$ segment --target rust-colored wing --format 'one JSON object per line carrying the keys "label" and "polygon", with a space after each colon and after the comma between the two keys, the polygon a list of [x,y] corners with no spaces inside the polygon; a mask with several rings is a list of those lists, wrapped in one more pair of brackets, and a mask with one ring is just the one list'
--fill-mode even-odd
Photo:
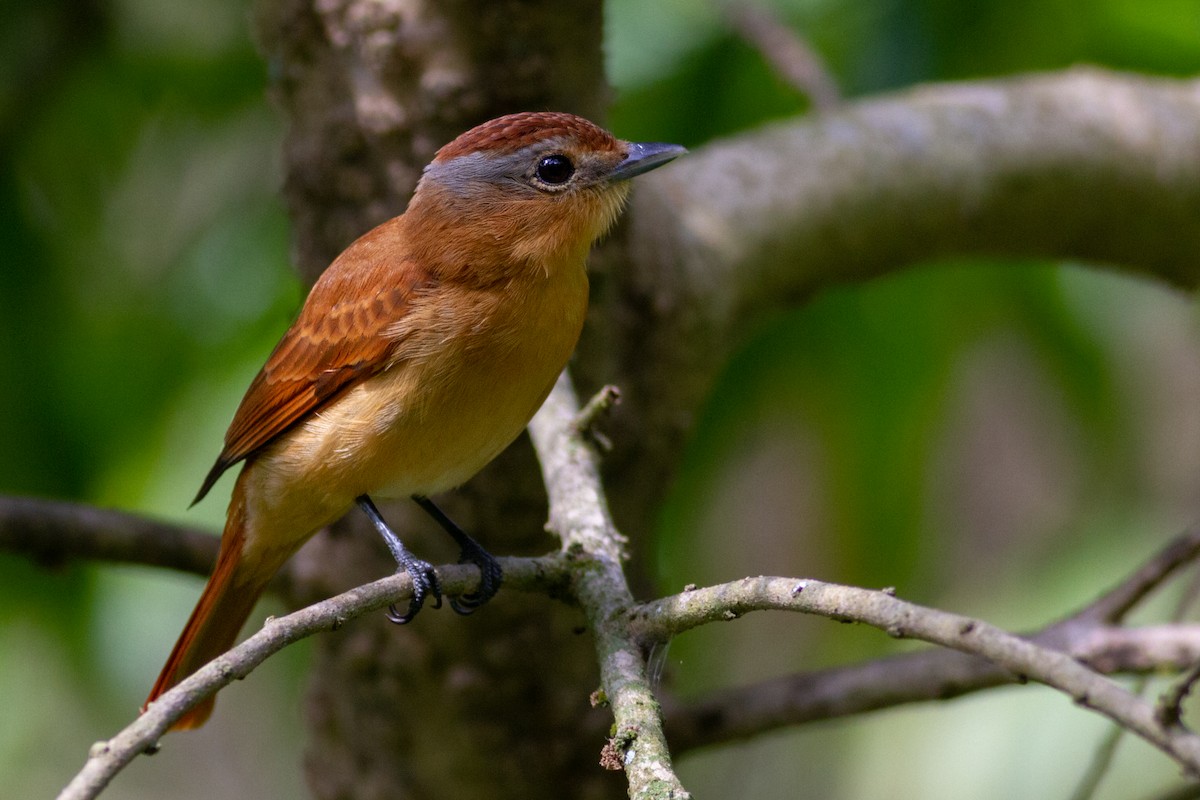
{"label": "rust-colored wing", "polygon": [[414,293],[428,283],[428,276],[412,263],[355,265],[369,254],[378,255],[371,231],[339,258],[315,285],[294,325],[287,331],[247,391],[226,434],[224,448],[203,483],[193,504],[203,498],[227,468],[249,457],[355,383],[380,371],[391,363],[397,342],[387,331],[408,312]]}

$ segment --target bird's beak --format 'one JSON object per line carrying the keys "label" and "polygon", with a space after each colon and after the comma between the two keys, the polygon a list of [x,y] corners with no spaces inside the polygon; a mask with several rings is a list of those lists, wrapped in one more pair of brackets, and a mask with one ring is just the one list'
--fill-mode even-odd
{"label": "bird's beak", "polygon": [[617,164],[607,178],[611,181],[626,180],[654,169],[665,164],[686,153],[687,149],[677,144],[655,143],[627,143],[628,151],[624,160]]}

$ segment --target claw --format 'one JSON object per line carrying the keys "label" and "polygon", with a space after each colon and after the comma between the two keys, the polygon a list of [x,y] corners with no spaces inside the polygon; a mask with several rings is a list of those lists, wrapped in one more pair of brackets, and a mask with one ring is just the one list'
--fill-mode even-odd
{"label": "claw", "polygon": [[383,538],[391,551],[400,569],[409,573],[413,582],[413,595],[407,611],[401,615],[394,604],[388,606],[387,618],[395,624],[407,624],[418,614],[429,596],[434,598],[433,608],[440,608],[442,604],[442,595],[440,581],[433,566],[428,562],[418,558],[409,551],[387,524],[370,498],[366,495],[361,495],[356,500]]}
{"label": "claw", "polygon": [[477,591],[467,595],[450,598],[450,606],[457,613],[464,616],[472,613],[496,594],[503,580],[503,572],[498,561],[477,542],[468,535],[431,501],[422,496],[413,496],[413,500],[435,520],[461,547],[459,564],[474,564],[481,570],[480,584]]}
{"label": "claw", "polygon": [[420,559],[410,558],[401,566],[411,575],[413,582],[413,594],[407,611],[403,614],[399,613],[395,604],[389,605],[386,616],[388,620],[398,625],[407,624],[418,614],[423,607],[427,597],[432,596],[434,610],[442,606],[442,595],[440,581],[432,565]]}
{"label": "claw", "polygon": [[499,563],[493,556],[472,540],[464,546],[458,563],[474,563],[480,570],[480,583],[477,591],[469,594],[450,598],[450,606],[456,613],[466,616],[491,599],[498,591],[503,580],[503,572]]}

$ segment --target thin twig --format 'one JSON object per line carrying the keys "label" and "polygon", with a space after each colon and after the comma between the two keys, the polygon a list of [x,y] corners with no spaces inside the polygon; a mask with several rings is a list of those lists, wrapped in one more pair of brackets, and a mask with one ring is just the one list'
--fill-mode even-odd
{"label": "thin twig", "polygon": [[1200,663],[1196,663],[1193,668],[1168,688],[1159,699],[1156,708],[1156,718],[1162,726],[1170,726],[1180,724],[1182,716],[1182,705],[1185,699],[1189,696],[1197,681],[1200,681]]}
{"label": "thin twig", "polygon": [[[943,649],[933,649],[811,672],[788,675],[746,686],[720,690],[684,704],[667,702],[667,728],[675,755],[688,750],[748,737],[779,728],[864,713],[910,703],[946,700],[1015,681],[1012,674],[986,660]],[[1200,655],[1200,626],[1165,625],[1128,629],[1111,624],[1198,555],[1200,540],[1197,530],[1188,530],[1163,547],[1127,577],[1087,605],[1043,629],[1022,635],[1041,645],[1065,652],[1103,673],[1158,673],[1188,669]]]}
{"label": "thin twig", "polygon": [[610,451],[612,447],[611,441],[596,428],[601,418],[609,413],[620,402],[621,396],[619,388],[612,385],[606,385],[599,390],[584,406],[574,418],[571,423],[570,428],[571,432],[592,442],[604,452]]}
{"label": "thin twig", "polygon": [[577,435],[583,435],[596,424],[598,420],[620,402],[621,396],[619,388],[613,385],[605,385],[584,405],[571,421],[570,430]]}
{"label": "thin twig", "polygon": [[[1193,528],[1175,539],[1153,559],[1144,565],[1120,586],[1106,594],[1093,604],[1094,618],[1117,623],[1152,591],[1162,584],[1175,569],[1193,562],[1200,551],[1200,529]],[[1097,795],[1115,760],[1118,749],[1127,732],[1119,725],[1112,725],[1097,747],[1089,764],[1081,776],[1069,800],[1090,800]],[[1194,602],[1200,581],[1200,575],[1194,569],[1188,589],[1182,593],[1170,617],[1171,622],[1180,622]],[[1180,705],[1186,694],[1181,692],[1175,696],[1171,705],[1176,715],[1172,718],[1161,699],[1156,711],[1160,724],[1169,725],[1179,720]],[[1137,697],[1144,697],[1149,683],[1149,676],[1142,676],[1130,689]],[[1192,663],[1200,663],[1200,658],[1192,657]]]}
{"label": "thin twig", "polygon": [[[411,597],[412,582],[408,574],[397,574],[353,589],[285,616],[269,620],[260,631],[202,668],[151,704],[141,716],[111,739],[94,744],[83,768],[58,796],[58,800],[89,800],[96,797],[121,770],[140,754],[147,752],[186,711],[234,680],[243,678],[269,657],[295,641],[317,633],[336,630],[350,620]],[[506,588],[541,592],[558,597],[567,572],[561,555],[544,558],[502,558]],[[437,568],[443,591],[453,596],[475,591],[480,576],[475,566],[450,565]]]}
{"label": "thin twig", "polygon": [[[675,757],[692,750],[754,737],[773,730],[893,708],[906,704],[944,701],[1018,681],[1017,676],[985,659],[941,647],[808,672],[795,673],[747,685],[718,690],[684,703],[664,696],[665,728]],[[1066,653],[1105,674],[1159,673],[1185,669],[1200,656],[1200,625],[1127,629],[1107,626],[1090,629],[1077,628],[1067,640],[1057,633],[1044,640],[1037,634],[1031,640]]]}
{"label": "thin twig", "polygon": [[[1200,659],[1197,659],[1192,669],[1177,682],[1159,701],[1159,719],[1165,724],[1176,724],[1182,717],[1182,704],[1200,678]],[[1193,573],[1192,579],[1183,595],[1180,599],[1172,616],[1173,621],[1181,620],[1195,603],[1200,593],[1200,570]]]}
{"label": "thin twig", "polygon": [[[1172,540],[1121,583],[1109,590],[1073,616],[1090,618],[1109,623],[1118,623],[1148,595],[1161,586],[1176,570],[1193,562],[1200,556],[1200,525],[1189,529]],[[1174,618],[1178,619],[1182,612],[1179,608]]]}
{"label": "thin twig", "polygon": [[1158,747],[1195,776],[1200,776],[1200,737],[1181,726],[1163,726],[1157,719],[1153,707],[1124,688],[1063,653],[1028,641],[982,621],[901,601],[889,593],[808,580],[760,577],[709,587],[645,603],[628,611],[631,627],[643,642],[663,640],[699,625],[734,618],[751,611],[769,609],[794,611],[872,625],[897,638],[915,638],[988,659],[1021,679],[1032,679],[1068,694],[1081,706],[1098,711]]}
{"label": "thin twig", "polygon": [[[620,571],[625,541],[612,526],[599,489],[594,456],[581,438],[580,417],[569,402],[557,405],[559,426],[542,432],[560,444],[563,457],[549,456],[546,465],[556,531],[565,531],[564,546],[582,578],[576,582],[597,632],[597,645],[609,668],[605,674],[605,699],[618,698],[613,714],[625,723],[606,751],[610,764],[637,768],[637,755],[646,756],[641,775],[658,776],[669,761],[647,753],[658,751],[658,712],[645,680],[645,661],[638,640],[615,621],[632,602]],[[858,712],[920,699],[942,698],[1013,680],[1012,672],[955,652],[930,651],[804,676],[792,676],[766,692],[761,686],[748,690],[759,695],[757,707],[770,707],[755,720],[755,703],[746,701],[746,690],[738,690],[690,712],[711,721],[732,703],[749,711],[750,725],[727,725],[715,737],[723,741],[778,725],[806,721],[793,696],[796,683],[804,684],[809,704],[827,705],[822,715]],[[188,561],[195,553],[213,549],[216,537],[119,513],[48,501],[0,498],[0,546],[29,554],[55,564],[78,556],[170,566],[204,572],[209,556]],[[1190,530],[1096,602],[1036,635],[1034,642],[1060,648],[1104,671],[1139,671],[1195,663],[1200,652],[1200,629],[1179,625],[1129,630],[1100,624],[1120,617],[1200,550],[1200,532]],[[271,624],[265,652],[234,650],[155,705],[149,713],[119,736],[97,748],[79,780],[97,793],[126,762],[151,744],[187,708],[226,683],[249,672],[268,655],[298,638],[406,596],[407,582],[402,576],[395,592],[373,605],[360,605],[351,592],[329,601],[348,604],[333,617],[324,617],[321,603],[305,611],[317,615],[314,628],[291,628],[292,616]],[[547,569],[550,560],[506,559],[510,588],[541,588],[553,596],[567,596],[562,570]],[[447,590],[471,589],[474,575],[470,567],[444,567]],[[726,619],[746,611],[734,603],[709,620]],[[659,635],[647,630],[634,613],[634,629],[639,637]],[[888,687],[884,692],[863,692],[863,686]],[[602,567],[594,580],[589,576],[598,562]],[[854,697],[848,707],[833,700]],[[697,741],[684,736],[683,749]],[[640,718],[651,708],[650,723]],[[85,792],[64,797],[91,797]],[[857,682],[860,690],[845,691]]]}
{"label": "thin twig", "polygon": [[806,40],[776,17],[772,12],[755,2],[745,1],[730,3],[726,8],[726,15],[733,27],[744,39],[757,48],[778,74],[809,99],[813,107],[819,111],[829,111],[841,104],[842,98],[838,86],[820,56]]}

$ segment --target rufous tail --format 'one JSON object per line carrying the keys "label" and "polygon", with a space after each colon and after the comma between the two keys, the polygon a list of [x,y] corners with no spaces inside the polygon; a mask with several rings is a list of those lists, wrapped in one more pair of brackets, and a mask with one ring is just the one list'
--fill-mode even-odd
{"label": "rufous tail", "polygon": [[[205,664],[230,649],[237,635],[272,576],[274,570],[246,564],[242,550],[246,539],[246,514],[242,481],[239,476],[230,505],[217,563],[199,600],[146,701],[147,705],[193,673]],[[211,714],[215,701],[214,694],[191,709],[171,726],[171,730],[186,730],[201,727]]]}

